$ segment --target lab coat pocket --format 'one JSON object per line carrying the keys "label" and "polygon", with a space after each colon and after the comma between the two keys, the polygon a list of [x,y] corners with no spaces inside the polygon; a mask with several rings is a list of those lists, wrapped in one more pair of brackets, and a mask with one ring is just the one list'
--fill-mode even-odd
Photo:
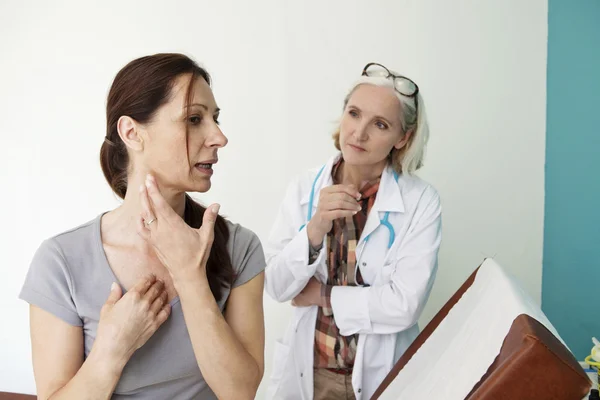
{"label": "lab coat pocket", "polygon": [[389,260],[387,261],[386,261],[381,270],[380,275],[380,284],[385,284],[389,282],[390,281],[395,270],[395,264],[393,261]]}

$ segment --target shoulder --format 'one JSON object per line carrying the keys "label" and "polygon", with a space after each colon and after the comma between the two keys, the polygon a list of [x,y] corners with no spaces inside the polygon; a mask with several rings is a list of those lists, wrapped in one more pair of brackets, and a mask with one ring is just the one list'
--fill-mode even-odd
{"label": "shoulder", "polygon": [[326,181],[326,171],[330,171],[330,166],[331,162],[319,165],[299,173],[293,177],[288,185],[285,196],[285,201],[291,201],[295,204],[304,203],[308,201],[311,192],[314,186],[317,193],[322,184],[324,178]]}
{"label": "shoulder", "polygon": [[238,272],[245,267],[248,262],[256,262],[260,263],[264,258],[263,248],[260,240],[256,234],[251,230],[237,223],[226,220],[227,225],[229,229],[229,234],[228,249],[234,269]]}
{"label": "shoulder", "polygon": [[229,232],[229,246],[231,250],[238,250],[241,248],[246,248],[251,245],[261,244],[257,235],[250,229],[245,227],[238,223],[235,223],[226,219],[225,219]]}
{"label": "shoulder", "polygon": [[288,190],[295,190],[299,193],[303,193],[309,191],[312,187],[316,180],[321,178],[323,174],[324,167],[325,166],[322,165],[309,169],[295,175],[291,180],[289,185]]}
{"label": "shoulder", "polygon": [[416,208],[436,206],[440,207],[441,203],[440,196],[436,188],[432,185],[418,176],[414,175],[403,174],[399,177],[398,182],[402,195],[404,201]]}
{"label": "shoulder", "polygon": [[233,287],[237,287],[245,283],[264,270],[266,264],[262,245],[257,235],[251,230],[239,224],[226,220],[230,234],[228,248],[234,270],[236,277]]}
{"label": "shoulder", "polygon": [[74,299],[77,295],[77,287],[79,282],[84,281],[91,285],[97,285],[97,281],[90,275],[89,266],[94,264],[89,262],[89,257],[95,250],[94,245],[98,246],[94,239],[94,220],[53,236],[43,241],[35,253],[32,260],[20,293],[20,298],[47,311],[74,326],[82,326],[82,322]]}
{"label": "shoulder", "polygon": [[38,254],[52,254],[60,257],[65,261],[72,253],[85,252],[94,241],[97,225],[101,216],[94,218],[94,219],[62,232],[54,235],[44,240],[38,248]]}

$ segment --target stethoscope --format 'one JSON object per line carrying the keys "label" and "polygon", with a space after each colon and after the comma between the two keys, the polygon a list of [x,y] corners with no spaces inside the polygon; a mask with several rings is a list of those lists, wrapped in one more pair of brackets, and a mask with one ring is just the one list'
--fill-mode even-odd
{"label": "stethoscope", "polygon": [[[324,165],[318,172],[313,182],[309,198],[307,219],[306,223],[301,226],[299,230],[302,230],[311,219],[312,217],[314,200],[315,190],[316,184],[323,171],[325,167]],[[389,221],[389,216],[390,212],[388,210],[380,220],[380,224],[384,226],[388,229],[389,233],[389,238],[387,248],[390,249],[395,239],[395,232],[393,227]],[[399,177],[398,173],[395,171],[393,171],[394,178],[397,183]],[[369,239],[371,235],[375,230],[364,238],[365,244]]]}

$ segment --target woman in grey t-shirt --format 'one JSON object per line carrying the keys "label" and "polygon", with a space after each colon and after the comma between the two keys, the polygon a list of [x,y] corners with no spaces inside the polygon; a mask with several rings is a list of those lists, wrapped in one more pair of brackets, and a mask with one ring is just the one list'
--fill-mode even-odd
{"label": "woman in grey t-shirt", "polygon": [[59,399],[252,399],[263,375],[264,327],[262,304],[264,257],[260,242],[254,233],[219,216],[217,204],[204,209],[185,193],[208,191],[218,150],[228,142],[218,126],[219,111],[212,93],[209,74],[188,57],[178,54],[157,54],[133,60],[116,75],[107,100],[107,132],[100,156],[102,169],[113,191],[123,199],[122,205],[78,227],[46,240],[35,254],[20,297],[31,304],[31,329],[34,371],[39,398]]}

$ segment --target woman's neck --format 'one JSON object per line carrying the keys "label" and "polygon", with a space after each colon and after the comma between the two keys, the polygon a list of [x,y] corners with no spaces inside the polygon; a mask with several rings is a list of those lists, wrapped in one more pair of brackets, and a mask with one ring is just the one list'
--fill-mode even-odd
{"label": "woman's neck", "polygon": [[379,178],[382,174],[387,164],[387,160],[383,160],[381,163],[369,165],[352,165],[343,160],[338,170],[338,179],[343,184],[347,185],[352,184],[359,190],[367,183]]}
{"label": "woman's neck", "polygon": [[[139,174],[134,176],[129,177],[126,195],[124,200],[120,206],[105,216],[106,225],[111,227],[111,231],[115,232],[119,232],[119,236],[133,237],[137,240],[137,223],[144,213],[142,208],[140,186],[145,184],[146,174]],[[167,202],[176,213],[183,217],[185,208],[185,192],[176,192],[163,187],[159,181],[158,185],[162,195]],[[124,238],[125,241],[130,241]]]}

